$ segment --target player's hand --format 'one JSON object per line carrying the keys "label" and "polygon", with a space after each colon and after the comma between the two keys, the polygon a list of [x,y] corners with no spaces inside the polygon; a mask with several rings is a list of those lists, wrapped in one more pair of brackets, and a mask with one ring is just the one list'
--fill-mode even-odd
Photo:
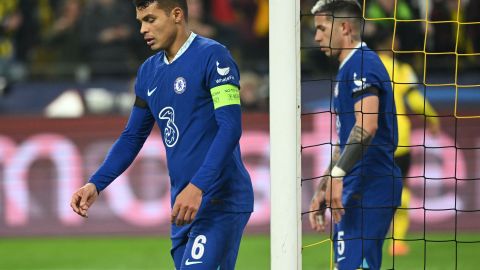
{"label": "player's hand", "polygon": [[82,187],[75,192],[72,196],[70,205],[74,212],[83,217],[89,217],[87,212],[90,206],[94,203],[98,196],[98,193],[96,187],[93,183],[88,183]]}
{"label": "player's hand", "polygon": [[326,208],[325,201],[325,197],[326,193],[325,191],[320,189],[320,190],[315,193],[311,200],[309,218],[310,224],[312,229],[318,232],[326,230],[325,229],[326,224],[325,213]]}
{"label": "player's hand", "polygon": [[174,224],[174,222],[177,226],[181,226],[185,224],[190,224],[194,219],[199,209],[202,199],[203,193],[201,189],[190,183],[177,195],[174,205],[171,216],[171,223]]}
{"label": "player's hand", "polygon": [[326,197],[326,201],[327,207],[330,207],[331,213],[334,220],[336,224],[340,222],[345,212],[342,202],[343,184],[343,178],[331,178],[331,180],[327,182]]}

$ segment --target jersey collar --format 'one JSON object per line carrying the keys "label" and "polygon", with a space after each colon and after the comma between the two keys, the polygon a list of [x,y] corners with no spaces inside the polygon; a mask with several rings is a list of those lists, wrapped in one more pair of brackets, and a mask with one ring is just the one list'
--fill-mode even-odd
{"label": "jersey collar", "polygon": [[349,60],[358,49],[362,47],[367,46],[365,42],[359,42],[347,56],[342,62],[339,67],[339,70],[343,67],[345,63]]}
{"label": "jersey collar", "polygon": [[182,46],[174,57],[171,62],[169,62],[167,57],[165,53],[164,55],[164,63],[168,65],[171,64],[181,56],[190,46],[197,35],[197,34],[193,33],[192,31],[189,37]]}

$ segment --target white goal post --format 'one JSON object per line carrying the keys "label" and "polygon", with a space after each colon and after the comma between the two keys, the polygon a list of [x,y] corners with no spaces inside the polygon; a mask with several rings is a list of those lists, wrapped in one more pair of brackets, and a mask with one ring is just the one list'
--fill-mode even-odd
{"label": "white goal post", "polygon": [[271,210],[271,269],[278,270],[298,270],[302,269],[301,252],[301,179],[300,138],[301,134],[300,121],[301,108],[300,103],[300,0],[270,0],[269,4],[270,12],[269,48],[270,96],[270,148]]}

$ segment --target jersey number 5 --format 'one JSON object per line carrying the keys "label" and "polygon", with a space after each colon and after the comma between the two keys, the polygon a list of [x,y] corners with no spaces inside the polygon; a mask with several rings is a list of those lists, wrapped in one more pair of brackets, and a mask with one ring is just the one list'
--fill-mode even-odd
{"label": "jersey number 5", "polygon": [[343,254],[345,250],[345,243],[343,239],[344,233],[344,231],[338,231],[337,240],[337,251],[339,256],[343,255]]}

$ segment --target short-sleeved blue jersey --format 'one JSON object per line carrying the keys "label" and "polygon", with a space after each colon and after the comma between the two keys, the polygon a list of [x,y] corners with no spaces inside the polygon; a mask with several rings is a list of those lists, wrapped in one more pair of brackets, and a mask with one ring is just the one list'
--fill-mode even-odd
{"label": "short-sleeved blue jersey", "polygon": [[[177,54],[175,59],[169,63],[163,50],[146,60],[139,70],[135,86],[136,97],[146,102],[146,108],[134,107],[129,122],[122,135],[112,148],[104,163],[89,181],[96,184],[98,191],[103,189],[125,170],[143,145],[155,122],[160,130],[166,151],[171,187],[171,203],[173,204],[178,194],[191,182],[204,192],[199,214],[206,210],[234,212],[253,212],[253,190],[250,177],[241,159],[239,140],[241,132],[241,112],[238,95],[239,81],[239,72],[237,66],[227,49],[219,43],[192,33]],[[221,91],[221,99],[234,100],[238,103],[217,101],[214,105],[211,90],[220,86],[227,87]]]}
{"label": "short-sleeved blue jersey", "polygon": [[[342,63],[336,78],[337,82],[334,91],[334,108],[337,119],[337,131],[341,152],[344,149],[351,131],[356,122],[354,104],[366,97],[375,94],[364,90],[370,87],[375,87],[379,91],[378,95],[379,101],[378,128],[371,144],[362,158],[345,178],[344,188],[347,195],[350,188],[355,189],[359,188],[374,187],[378,188],[378,193],[391,191],[395,181],[392,176],[400,176],[400,172],[394,162],[394,153],[398,141],[396,117],[396,112],[390,78],[384,66],[376,53],[370,50],[363,42],[359,47],[351,52]],[[391,180],[380,180],[387,178]],[[391,205],[391,201],[386,204]]]}

